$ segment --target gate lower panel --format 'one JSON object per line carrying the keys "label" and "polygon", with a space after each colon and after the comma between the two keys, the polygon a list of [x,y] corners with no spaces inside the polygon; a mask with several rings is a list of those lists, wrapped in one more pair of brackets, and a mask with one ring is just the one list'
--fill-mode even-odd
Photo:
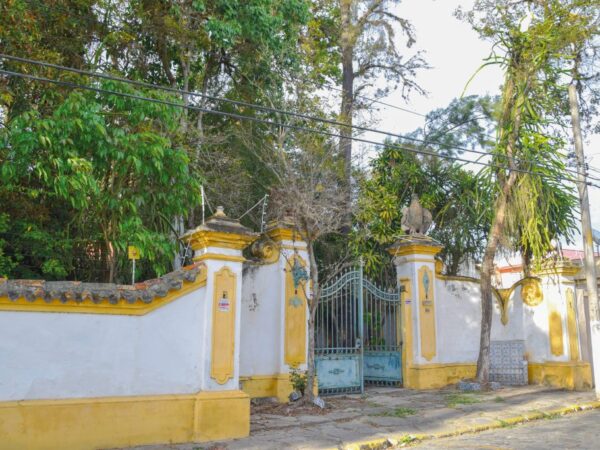
{"label": "gate lower panel", "polygon": [[327,394],[351,392],[361,392],[361,384],[360,355],[356,354],[343,354],[337,355],[330,354],[326,355],[315,355],[316,370],[318,377],[319,394]]}
{"label": "gate lower panel", "polygon": [[373,384],[398,385],[402,383],[401,358],[401,352],[397,351],[364,351],[364,379],[366,383]]}

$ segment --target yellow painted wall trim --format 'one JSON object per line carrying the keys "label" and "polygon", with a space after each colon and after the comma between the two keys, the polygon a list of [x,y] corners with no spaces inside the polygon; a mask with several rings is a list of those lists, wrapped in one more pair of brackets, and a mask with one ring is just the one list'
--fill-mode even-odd
{"label": "yellow painted wall trim", "polygon": [[185,236],[186,241],[190,242],[191,246],[193,250],[198,250],[209,247],[227,248],[241,250],[245,248],[258,237],[257,236],[208,230],[197,230],[188,235]]}
{"label": "yellow painted wall trim", "polygon": [[[289,401],[289,396],[293,390],[293,386],[290,380],[290,374],[282,374],[260,375],[244,376],[240,376],[240,381],[241,389],[252,398],[259,398],[276,397],[279,402],[286,403]],[[318,396],[318,384],[316,381],[313,391]]]}
{"label": "yellow painted wall trim", "polygon": [[438,363],[440,364],[411,365],[406,368],[407,376],[404,381],[404,387],[414,389],[434,389],[457,383],[460,380],[474,377],[476,373],[476,363]]}
{"label": "yellow painted wall trim", "polygon": [[244,262],[247,260],[243,256],[227,255],[220,254],[216,253],[204,253],[193,258],[194,261],[198,261],[215,260],[231,262]]}
{"label": "yellow painted wall trim", "polygon": [[237,294],[236,290],[237,284],[237,276],[229,267],[225,266],[214,274],[212,321],[211,377],[221,384],[225,383],[234,376],[235,329]]}
{"label": "yellow painted wall trim", "polygon": [[436,323],[435,308],[434,287],[435,279],[432,270],[426,266],[422,266],[418,271],[419,312],[420,334],[420,340],[421,356],[429,361],[436,355]]}
{"label": "yellow painted wall trim", "polygon": [[567,313],[567,325],[569,344],[569,356],[572,361],[577,361],[580,359],[578,326],[577,321],[577,314],[575,304],[575,296],[572,288],[567,288],[566,291]]}
{"label": "yellow painted wall trim", "polygon": [[122,298],[117,304],[112,304],[105,300],[99,303],[95,303],[91,300],[85,300],[81,302],[70,300],[63,303],[58,298],[48,302],[41,298],[38,298],[31,302],[22,297],[14,301],[5,296],[0,296],[0,311],[44,312],[53,313],[105,314],[116,315],[130,315],[139,316],[147,314],[181,297],[205,286],[207,279],[207,271],[206,267],[202,267],[200,272],[194,282],[188,282],[184,281],[181,289],[169,292],[165,297],[155,297],[150,304],[139,300],[131,304]]}
{"label": "yellow painted wall trim", "polygon": [[285,292],[284,347],[284,362],[291,367],[296,367],[306,362],[307,312],[307,281],[301,279],[298,286],[294,286],[293,267],[296,262],[306,268],[306,262],[298,255],[294,255],[291,259],[287,261],[285,277]]}
{"label": "yellow painted wall trim", "polygon": [[0,450],[18,449],[39,450],[45,449],[82,450],[135,446],[139,445],[213,441],[249,436],[250,408],[248,395],[241,391],[204,392],[186,395],[133,396],[96,398],[89,398],[0,402]]}
{"label": "yellow painted wall trim", "polygon": [[443,246],[432,241],[428,244],[420,243],[399,243],[394,245],[387,250],[393,256],[403,256],[417,254],[421,254],[430,255],[434,256],[441,252]]}
{"label": "yellow painted wall trim", "polygon": [[573,361],[567,362],[550,362],[528,362],[528,378],[530,384],[542,384],[572,390],[583,390],[591,388],[592,384],[592,374],[590,364],[586,362],[577,362]]}
{"label": "yellow painted wall trim", "polygon": [[292,224],[278,224],[273,222],[267,226],[267,234],[273,241],[278,242],[285,240],[286,241],[297,241],[303,244],[305,244],[300,234],[294,229]]}
{"label": "yellow painted wall trim", "polygon": [[410,278],[400,278],[399,283],[402,288],[401,293],[401,300],[402,316],[404,325],[402,328],[402,372],[404,383],[404,385],[410,384],[408,367],[413,364],[413,339],[414,341],[412,323],[413,319],[412,312],[412,302],[414,302],[412,287],[412,284]]}

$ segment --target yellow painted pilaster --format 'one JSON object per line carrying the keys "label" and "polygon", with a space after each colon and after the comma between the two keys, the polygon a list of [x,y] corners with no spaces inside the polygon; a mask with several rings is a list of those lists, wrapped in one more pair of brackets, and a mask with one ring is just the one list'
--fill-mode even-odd
{"label": "yellow painted pilaster", "polygon": [[213,315],[212,338],[211,369],[211,377],[215,379],[219,384],[224,384],[234,376],[235,327],[237,294],[236,291],[236,276],[234,272],[226,266],[217,271],[214,276]]}
{"label": "yellow painted pilaster", "polygon": [[412,316],[412,304],[413,300],[411,279],[407,278],[401,278],[399,281],[402,288],[401,297],[402,316],[403,320],[402,345],[402,359],[403,385],[406,387],[412,388],[412,380],[408,368],[412,365],[414,360],[413,353],[413,339]]}
{"label": "yellow painted pilaster", "polygon": [[295,255],[292,259],[288,260],[286,269],[285,284],[285,325],[284,348],[284,362],[291,367],[296,367],[306,362],[307,314],[307,284],[306,280],[300,280],[298,285],[296,286],[294,281],[293,268],[296,261],[301,267],[306,267],[306,263],[300,256]]}
{"label": "yellow painted pilaster", "polygon": [[436,355],[436,331],[435,314],[434,283],[435,281],[432,270],[428,266],[423,266],[418,270],[419,296],[419,314],[421,346],[421,356],[429,361]]}
{"label": "yellow painted pilaster", "polygon": [[578,327],[576,317],[575,300],[573,288],[566,288],[567,314],[567,324],[569,343],[569,353],[571,361],[577,361],[580,359],[579,344]]}

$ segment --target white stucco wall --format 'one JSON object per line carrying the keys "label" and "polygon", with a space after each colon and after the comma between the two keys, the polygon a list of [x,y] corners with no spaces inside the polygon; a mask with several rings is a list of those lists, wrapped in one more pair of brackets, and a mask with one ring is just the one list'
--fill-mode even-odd
{"label": "white stucco wall", "polygon": [[201,390],[202,380],[201,366],[206,352],[203,337],[206,326],[202,310],[205,305],[205,288],[201,288],[143,316],[108,315],[68,313],[0,312],[0,400],[46,399],[135,395],[193,393]]}
{"label": "white stucco wall", "polygon": [[[296,252],[306,262],[308,271],[308,256],[303,242],[285,240],[280,243],[283,248],[278,261],[272,264],[260,265],[246,264],[243,277],[241,312],[240,365],[240,376],[271,375],[289,373],[290,367],[284,362],[285,320],[285,282],[287,265]],[[300,369],[306,369],[306,364],[301,364]],[[296,250],[290,248],[295,246]]]}
{"label": "white stucco wall", "polygon": [[281,316],[285,278],[281,261],[268,265],[247,265],[244,269],[241,310],[240,369],[241,376],[265,375],[279,373],[280,367],[280,356],[283,346],[283,337],[280,324],[282,320]]}
{"label": "white stucco wall", "polygon": [[446,280],[436,280],[436,314],[437,336],[437,353],[436,360],[431,362],[445,363],[472,362],[477,359],[479,344],[481,313],[481,303],[478,284],[465,281]]}

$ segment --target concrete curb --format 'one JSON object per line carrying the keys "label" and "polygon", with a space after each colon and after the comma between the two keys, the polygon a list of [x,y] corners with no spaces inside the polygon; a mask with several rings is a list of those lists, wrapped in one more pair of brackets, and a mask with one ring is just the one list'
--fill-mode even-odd
{"label": "concrete curb", "polygon": [[588,402],[545,411],[538,411],[505,419],[498,419],[488,424],[476,426],[461,428],[452,431],[429,434],[415,434],[391,435],[387,437],[349,443],[327,450],[377,450],[393,448],[398,446],[416,443],[423,441],[476,433],[489,430],[497,429],[533,421],[561,416],[588,410],[600,409],[600,401]]}

